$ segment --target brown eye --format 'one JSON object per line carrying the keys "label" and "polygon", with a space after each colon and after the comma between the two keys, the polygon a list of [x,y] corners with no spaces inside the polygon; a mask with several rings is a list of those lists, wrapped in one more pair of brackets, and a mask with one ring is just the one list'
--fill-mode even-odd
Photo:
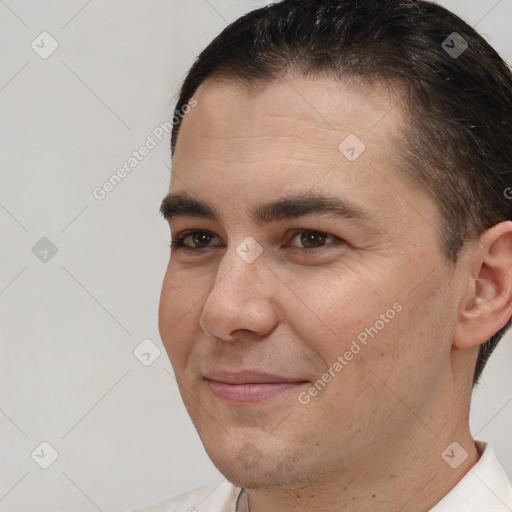
{"label": "brown eye", "polygon": [[298,231],[293,238],[299,240],[301,246],[305,249],[313,249],[323,247],[329,239],[334,240],[337,238],[325,233],[314,231],[302,231]]}
{"label": "brown eye", "polygon": [[207,232],[201,231],[193,231],[179,236],[176,240],[172,240],[171,245],[174,249],[191,250],[195,250],[204,248],[213,247],[221,244],[210,244],[211,240],[217,238],[212,234]]}
{"label": "brown eye", "polygon": [[203,247],[208,246],[209,243],[213,237],[211,234],[203,232],[196,232],[191,234],[184,238],[191,238],[192,243],[194,247]]}

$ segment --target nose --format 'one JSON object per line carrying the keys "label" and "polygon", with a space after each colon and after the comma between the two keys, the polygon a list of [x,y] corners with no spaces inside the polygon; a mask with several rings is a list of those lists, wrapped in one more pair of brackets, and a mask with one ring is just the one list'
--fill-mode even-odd
{"label": "nose", "polygon": [[276,284],[276,278],[272,279],[272,273],[265,264],[263,255],[250,263],[244,261],[236,251],[230,248],[226,252],[218,268],[215,282],[203,306],[199,322],[202,329],[210,336],[227,341],[232,341],[239,335],[239,331],[256,333],[258,337],[267,335],[275,328],[278,322],[278,316],[273,299],[273,291]]}

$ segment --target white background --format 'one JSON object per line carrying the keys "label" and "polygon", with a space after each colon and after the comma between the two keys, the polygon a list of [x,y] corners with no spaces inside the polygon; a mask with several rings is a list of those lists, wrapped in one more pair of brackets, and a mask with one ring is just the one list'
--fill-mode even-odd
{"label": "white background", "polygon": [[[157,311],[160,288],[169,253],[169,231],[157,210],[169,183],[169,135],[102,201],[93,198],[92,190],[106,181],[172,112],[179,85],[197,53],[229,22],[242,13],[269,2],[214,0],[46,0],[0,0],[0,30],[2,61],[0,72],[1,165],[0,210],[1,247],[0,256],[0,511],[126,511],[213,481],[221,476],[209,460],[180,400],[170,364],[157,333]],[[492,443],[508,474],[512,478],[512,447],[509,440],[512,421],[512,343],[508,335],[491,359],[473,402],[471,424],[474,436]],[[512,62],[512,0],[455,0],[441,2],[478,28],[508,62]],[[163,352],[148,368],[132,355],[135,347],[149,337]],[[42,59],[30,46],[43,30],[49,32],[60,46],[48,59]],[[60,454],[48,470],[38,466],[30,454],[45,440]],[[44,264],[31,251],[41,237],[48,237],[59,251]]]}

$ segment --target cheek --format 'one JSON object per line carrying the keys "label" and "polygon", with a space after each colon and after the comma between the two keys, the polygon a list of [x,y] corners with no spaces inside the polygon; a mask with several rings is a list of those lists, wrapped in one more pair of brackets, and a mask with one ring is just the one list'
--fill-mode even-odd
{"label": "cheek", "polygon": [[172,280],[172,277],[168,266],[162,285],[160,296],[158,316],[158,322],[161,339],[165,343],[170,333],[173,323],[173,319],[176,315],[175,301],[176,291],[176,287]]}
{"label": "cheek", "polygon": [[[294,334],[322,358],[327,366],[332,365],[337,358],[352,348],[354,353],[358,351],[357,347],[353,347],[352,342],[358,340],[361,347],[377,333],[385,330],[398,314],[393,307],[397,295],[384,281],[381,285],[375,276],[364,275],[360,272],[349,272],[345,269],[339,269],[334,272],[325,272],[306,276],[302,279],[290,280],[286,283],[293,283],[289,288],[292,293],[287,292],[282,295],[281,303],[286,305],[285,314],[288,323]],[[384,313],[386,323],[379,318]]]}
{"label": "cheek", "polygon": [[169,266],[164,279],[160,296],[158,324],[161,339],[174,369],[179,370],[185,363],[187,355],[191,349],[194,337],[199,326],[200,302],[201,294],[194,293],[193,287],[188,285],[186,276],[176,272]]}
{"label": "cheek", "polygon": [[439,319],[449,315],[443,308],[444,298],[440,295],[440,276],[434,276],[411,294],[410,279],[388,268],[386,272],[350,272],[337,271],[336,275],[318,274],[315,278],[296,280],[282,303],[287,305],[285,314],[295,337],[302,340],[319,378],[325,378],[332,393],[341,393],[344,402],[372,389],[376,396],[387,393],[384,383],[392,389],[399,389],[406,395],[436,379],[447,357],[449,330],[444,323],[440,330]]}

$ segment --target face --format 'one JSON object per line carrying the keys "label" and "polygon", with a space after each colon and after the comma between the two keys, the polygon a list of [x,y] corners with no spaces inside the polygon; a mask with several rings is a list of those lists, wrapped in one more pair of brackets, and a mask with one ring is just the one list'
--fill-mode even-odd
{"label": "face", "polygon": [[[162,289],[158,325],[187,409],[212,461],[233,484],[248,488],[306,484],[328,478],[348,467],[362,467],[392,456],[394,448],[425,429],[417,415],[431,416],[447,378],[458,290],[451,271],[439,247],[436,229],[440,225],[436,204],[422,191],[414,188],[397,174],[395,161],[402,117],[396,105],[400,96],[382,85],[372,87],[336,82],[329,78],[293,77],[250,90],[229,81],[206,81],[195,94],[196,104],[183,120],[174,159],[169,201],[165,202],[173,239],[182,239],[183,247],[173,247]],[[209,206],[201,209],[175,194],[184,194]]]}

